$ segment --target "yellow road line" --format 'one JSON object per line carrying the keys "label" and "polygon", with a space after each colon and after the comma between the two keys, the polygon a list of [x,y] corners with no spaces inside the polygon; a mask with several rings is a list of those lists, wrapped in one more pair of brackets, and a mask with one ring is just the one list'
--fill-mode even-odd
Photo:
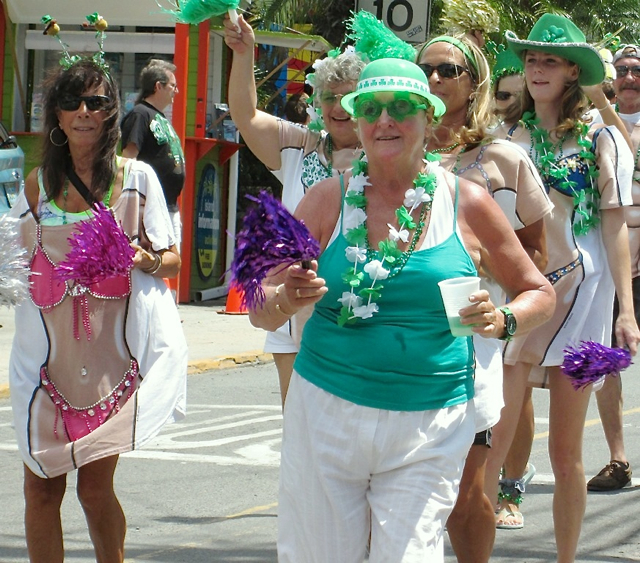
{"label": "yellow road line", "polygon": [[[596,425],[601,425],[600,417],[596,419],[586,420],[584,426],[585,428],[590,427]],[[629,415],[637,414],[640,413],[640,406],[632,409],[627,410],[622,413],[623,417]],[[534,434],[533,440],[545,438],[549,436],[549,431],[545,431],[540,433]]]}

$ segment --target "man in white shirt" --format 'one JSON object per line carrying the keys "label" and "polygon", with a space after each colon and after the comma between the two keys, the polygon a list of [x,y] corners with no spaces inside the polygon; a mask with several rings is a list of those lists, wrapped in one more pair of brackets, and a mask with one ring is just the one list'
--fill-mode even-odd
{"label": "man in white shirt", "polygon": [[[640,45],[623,45],[614,55],[613,64],[615,71],[613,85],[617,100],[616,110],[631,138],[634,161],[634,167],[632,188],[633,206],[624,207],[629,236],[634,304],[636,319],[640,317],[640,123]],[[624,449],[622,414],[622,386],[620,377],[607,376],[602,389],[596,393],[597,403],[606,439],[610,452],[610,462],[586,484],[589,491],[612,491],[630,485],[632,472]],[[617,314],[617,300],[614,312],[614,319]]]}

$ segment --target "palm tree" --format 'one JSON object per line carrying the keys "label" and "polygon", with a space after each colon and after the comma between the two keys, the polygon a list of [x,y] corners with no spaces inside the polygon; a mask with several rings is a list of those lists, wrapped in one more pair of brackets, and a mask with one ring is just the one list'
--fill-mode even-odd
{"label": "palm tree", "polygon": [[[500,30],[510,29],[521,37],[526,37],[533,24],[543,13],[550,12],[568,16],[582,29],[589,40],[595,42],[599,41],[608,33],[612,33],[623,28],[618,34],[623,42],[629,43],[640,41],[640,21],[637,16],[638,0],[521,0],[517,2],[510,0],[487,0],[500,15]],[[290,27],[294,23],[307,23],[313,25],[313,33],[321,35],[334,45],[339,45],[344,37],[345,23],[356,4],[356,0],[255,0],[254,7],[266,25],[274,23]],[[431,13],[431,24],[432,34],[443,31],[440,21],[446,0],[432,0]],[[494,41],[502,41],[501,34],[495,34]]]}

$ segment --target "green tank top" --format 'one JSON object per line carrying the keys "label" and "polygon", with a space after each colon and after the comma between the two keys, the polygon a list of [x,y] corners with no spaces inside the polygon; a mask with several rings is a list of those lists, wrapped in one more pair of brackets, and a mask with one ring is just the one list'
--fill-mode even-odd
{"label": "green tank top", "polygon": [[[338,301],[346,287],[341,277],[348,266],[344,251],[349,244],[341,233],[333,240],[319,259],[318,275],[326,280],[329,290],[317,304],[304,329],[300,352],[296,358],[295,369],[301,376],[324,390],[351,402],[368,407],[400,411],[416,411],[442,408],[465,402],[473,397],[474,351],[471,337],[456,338],[451,335],[437,282],[448,278],[478,275],[473,262],[456,232],[458,188],[456,183],[456,195],[450,235],[436,246],[414,251],[401,273],[394,278],[385,280],[378,313],[367,319],[359,319],[355,324],[339,327],[337,323],[341,306]],[[446,186],[440,184],[437,190],[447,190]]]}

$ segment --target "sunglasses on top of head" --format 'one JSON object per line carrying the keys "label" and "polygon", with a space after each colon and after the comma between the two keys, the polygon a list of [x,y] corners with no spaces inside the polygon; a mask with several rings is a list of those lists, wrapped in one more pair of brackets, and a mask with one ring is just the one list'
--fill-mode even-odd
{"label": "sunglasses on top of head", "polygon": [[427,63],[423,63],[418,65],[426,75],[427,78],[430,78],[434,71],[437,71],[439,76],[446,79],[451,79],[460,77],[465,72],[469,72],[469,69],[453,63],[444,63],[437,65],[432,65]]}
{"label": "sunglasses on top of head", "polygon": [[64,111],[77,111],[83,101],[84,102],[88,111],[98,111],[105,110],[110,103],[110,98],[103,95],[82,96],[64,95],[58,100],[58,107]]}

